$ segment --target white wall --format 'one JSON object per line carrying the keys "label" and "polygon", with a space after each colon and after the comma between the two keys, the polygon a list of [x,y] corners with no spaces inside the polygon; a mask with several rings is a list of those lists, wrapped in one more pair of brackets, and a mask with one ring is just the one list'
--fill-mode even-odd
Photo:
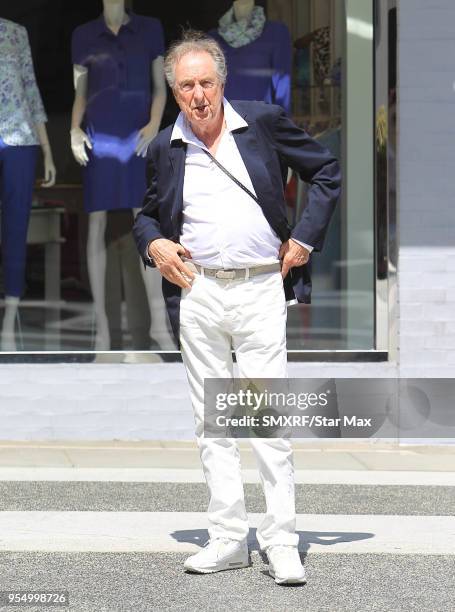
{"label": "white wall", "polygon": [[399,277],[400,320],[399,354],[401,376],[455,376],[455,67],[455,3],[451,0],[399,0],[399,154],[398,161]]}
{"label": "white wall", "polygon": [[[52,365],[31,364],[27,365],[1,365],[0,370],[0,440],[194,440],[194,422],[189,397],[185,372],[182,364],[155,364],[143,365],[121,364],[62,364]],[[385,376],[394,377],[396,373],[395,366],[388,364],[291,364],[289,366],[289,375],[293,377],[368,377]]]}

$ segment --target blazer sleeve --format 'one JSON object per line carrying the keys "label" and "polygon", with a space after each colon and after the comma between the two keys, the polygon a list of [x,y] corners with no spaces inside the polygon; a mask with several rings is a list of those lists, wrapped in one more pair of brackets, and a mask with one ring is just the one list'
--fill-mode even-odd
{"label": "blazer sleeve", "polygon": [[273,107],[275,116],[273,138],[275,149],[284,162],[298,173],[302,180],[309,184],[307,204],[300,219],[291,233],[291,237],[299,241],[313,246],[315,251],[322,250],[330,219],[341,194],[341,173],[338,161],[329,151],[308,135],[306,131],[298,127],[290,120],[282,109],[277,106]]}
{"label": "blazer sleeve", "polygon": [[[145,265],[153,267],[153,263],[147,255],[148,244],[152,241],[159,238],[163,238],[160,229],[160,223],[159,208],[157,188],[158,173],[157,169],[158,165],[156,157],[154,153],[150,152],[149,157],[150,165],[150,180],[148,188],[145,194],[141,211],[136,215],[133,227],[133,234],[138,251],[143,260]],[[153,142],[151,148],[153,147]]]}

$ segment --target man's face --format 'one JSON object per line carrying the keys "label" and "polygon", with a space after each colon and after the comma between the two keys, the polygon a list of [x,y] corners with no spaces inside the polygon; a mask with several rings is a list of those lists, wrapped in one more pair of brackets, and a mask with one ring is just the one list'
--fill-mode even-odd
{"label": "man's face", "polygon": [[222,108],[222,102],[224,87],[219,81],[216,71],[214,60],[207,52],[190,52],[182,57],[175,67],[175,78],[174,95],[180,108],[192,126],[204,128],[216,123]]}

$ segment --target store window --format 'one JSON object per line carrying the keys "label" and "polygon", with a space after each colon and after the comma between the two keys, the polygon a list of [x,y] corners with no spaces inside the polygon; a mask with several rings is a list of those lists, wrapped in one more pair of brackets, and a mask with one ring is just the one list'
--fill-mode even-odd
{"label": "store window", "polygon": [[[269,3],[270,17],[284,20],[288,23],[293,43],[292,114],[294,120],[333,152],[340,160],[343,170],[343,198],[332,220],[323,251],[312,256],[313,289],[311,306],[299,305],[288,310],[288,348],[298,350],[366,350],[374,348],[374,221],[373,174],[373,2],[361,0],[298,0],[291,2],[276,0]],[[305,184],[294,176],[288,187],[291,210],[297,218],[305,204]]]}
{"label": "store window", "polygon": [[[254,19],[240,41],[229,33],[231,1],[176,2],[154,3],[144,0],[126,1],[125,10],[150,17],[147,36],[141,41],[131,18],[116,38],[108,33],[99,18],[103,9],[102,1],[18,0],[0,8],[0,53],[2,57],[2,100],[0,144],[2,255],[1,351],[5,352],[70,351],[175,351],[161,295],[159,274],[141,265],[131,233],[135,211],[140,205],[147,170],[145,161],[136,154],[137,132],[146,121],[159,83],[153,77],[154,62],[185,25],[211,32],[226,48],[230,73],[225,95],[280,103],[290,115],[341,160],[344,178],[344,196],[331,222],[323,252],[312,257],[313,304],[292,306],[288,312],[288,346],[290,350],[366,350],[374,348],[373,90],[373,0],[272,0],[255,3]],[[298,218],[306,204],[306,184],[290,173],[286,193],[290,223]],[[127,113],[112,87],[126,88],[129,77],[143,93],[129,96]],[[75,89],[83,80],[93,95],[85,109],[75,109]],[[170,125],[178,110],[169,91],[160,126]],[[69,133],[76,114],[81,111],[80,132]],[[39,149],[48,139],[54,164]],[[95,39],[99,53],[95,67],[90,53]],[[12,159],[13,147],[22,149],[23,161]],[[90,139],[91,150],[80,140],[83,129]],[[53,183],[53,165],[56,171],[55,185],[42,185],[43,176]],[[25,60],[30,52],[36,76]],[[22,83],[14,93],[8,89]],[[81,146],[88,158],[80,157]],[[91,113],[91,129],[86,128]]]}

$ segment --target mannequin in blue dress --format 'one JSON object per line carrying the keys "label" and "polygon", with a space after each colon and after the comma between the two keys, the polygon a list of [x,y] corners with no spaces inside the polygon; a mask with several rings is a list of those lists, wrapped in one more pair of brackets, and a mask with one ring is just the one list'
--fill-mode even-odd
{"label": "mannequin in blue dress", "polygon": [[[146,154],[148,146],[158,132],[166,100],[166,89],[163,70],[164,45],[161,24],[155,19],[140,16],[125,10],[125,0],[103,0],[103,16],[76,29],[72,41],[75,96],[72,113],[71,146],[75,159],[84,169],[84,206],[89,215],[87,260],[90,284],[94,303],[96,327],[95,350],[108,350],[110,346],[108,322],[105,305],[106,246],[104,238],[108,211],[129,208],[134,216],[140,209],[146,186]],[[145,270],[141,267],[152,319],[151,336],[162,349],[174,349],[174,344],[168,331],[166,315],[161,292],[161,278],[156,270]]]}
{"label": "mannequin in blue dress", "polygon": [[208,32],[221,46],[226,56],[228,71],[225,93],[226,99],[253,100],[263,101],[280,105],[289,114],[291,103],[291,74],[292,52],[290,32],[283,22],[266,20],[263,8],[254,4],[254,0],[235,0],[230,10],[220,18],[218,28]]}

